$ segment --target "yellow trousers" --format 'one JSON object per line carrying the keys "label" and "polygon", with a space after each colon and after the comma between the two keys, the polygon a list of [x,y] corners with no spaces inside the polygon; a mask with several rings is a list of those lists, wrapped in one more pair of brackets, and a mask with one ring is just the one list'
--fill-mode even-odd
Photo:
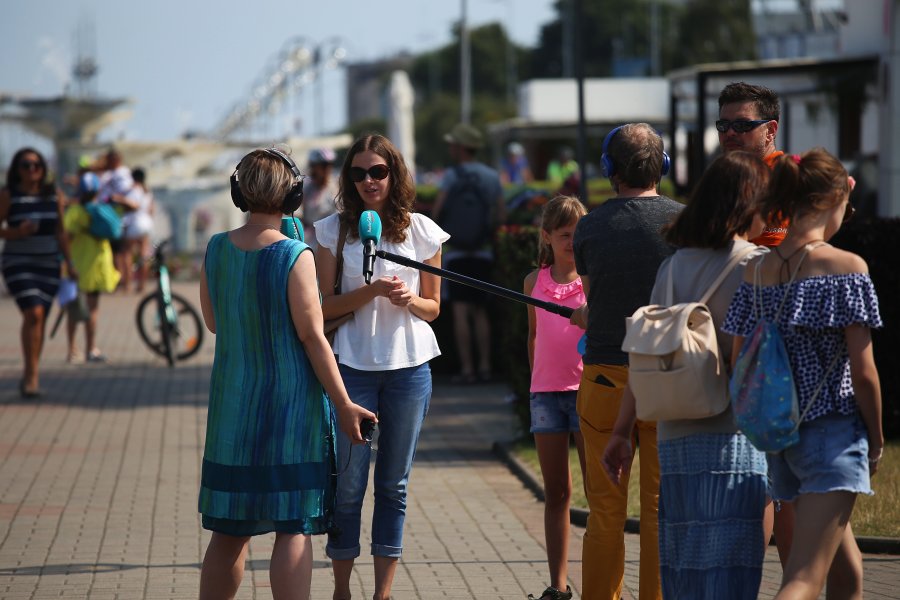
{"label": "yellow trousers", "polygon": [[[582,596],[585,600],[618,600],[621,596],[625,563],[624,532],[629,476],[625,475],[618,486],[613,484],[602,468],[601,460],[617,417],[628,374],[627,365],[585,365],[576,404],[584,440],[587,471],[584,475],[586,495],[590,511],[583,546],[583,573]],[[659,471],[656,424],[638,420],[632,436],[632,447],[640,446],[640,563],[639,568],[640,600],[661,600],[658,543],[658,513]]]}

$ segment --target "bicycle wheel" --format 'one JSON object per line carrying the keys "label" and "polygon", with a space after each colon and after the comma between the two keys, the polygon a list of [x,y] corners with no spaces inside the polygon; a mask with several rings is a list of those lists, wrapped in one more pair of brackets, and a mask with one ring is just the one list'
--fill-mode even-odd
{"label": "bicycle wheel", "polygon": [[[185,360],[199,351],[203,341],[203,324],[198,313],[186,299],[176,294],[172,294],[172,304],[176,318],[174,327],[168,326],[165,331],[168,335],[169,345],[175,360]],[[162,323],[168,323],[164,316],[164,309],[159,292],[152,292],[143,298],[139,304],[136,314],[137,327],[141,338],[151,351],[168,359]]]}

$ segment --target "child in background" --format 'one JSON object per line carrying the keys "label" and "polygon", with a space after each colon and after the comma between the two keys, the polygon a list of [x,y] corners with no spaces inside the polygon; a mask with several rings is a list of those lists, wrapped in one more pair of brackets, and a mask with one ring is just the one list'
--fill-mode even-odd
{"label": "child in background", "polygon": [[91,218],[85,206],[89,203],[95,201],[100,187],[100,181],[97,175],[91,172],[87,172],[81,175],[79,182],[79,202],[70,205],[64,216],[64,227],[70,238],[70,247],[73,263],[78,275],[78,283],[79,291],[85,294],[88,316],[85,322],[86,351],[84,358],[76,349],[77,325],[80,319],[72,312],[79,302],[70,303],[70,310],[67,316],[68,362],[73,363],[81,362],[85,357],[88,362],[105,362],[107,357],[97,348],[96,341],[100,292],[109,293],[115,290],[120,278],[119,272],[115,269],[112,249],[108,240],[95,237],[89,233]]}
{"label": "child in background", "polygon": [[[531,427],[541,467],[545,492],[545,509],[544,524],[551,583],[539,597],[545,600],[568,600],[573,596],[567,584],[567,556],[569,533],[569,508],[572,486],[568,460],[570,437],[574,435],[583,473],[584,469],[584,448],[576,406],[576,398],[582,372],[581,357],[576,347],[583,332],[566,318],[528,305],[528,331],[529,360],[532,373],[530,392]],[[586,302],[581,280],[576,270],[573,248],[574,231],[578,220],[587,213],[581,201],[569,196],[557,196],[546,205],[542,214],[539,248],[538,268],[524,279],[524,293],[538,299],[577,308]]]}
{"label": "child in background", "polygon": [[[792,545],[777,600],[817,598],[828,577],[828,597],[862,597],[861,578],[849,576],[862,571],[862,561],[849,524],[857,494],[872,494],[870,479],[877,469],[884,445],[880,384],[874,361],[870,328],[882,326],[878,300],[864,259],[826,243],[854,211],[848,199],[854,183],[839,160],[819,147],[800,155],[783,156],[776,162],[767,194],[762,203],[761,215],[765,220],[777,214],[789,219],[792,224],[783,242],[770,253],[751,262],[733,299],[722,329],[735,336],[733,358],[737,357],[745,337],[751,334],[761,315],[777,323],[791,364],[801,414],[814,401],[799,427],[799,443],[784,450],[766,455],[773,499],[794,501],[796,518]],[[754,286],[755,273],[760,286]]]}

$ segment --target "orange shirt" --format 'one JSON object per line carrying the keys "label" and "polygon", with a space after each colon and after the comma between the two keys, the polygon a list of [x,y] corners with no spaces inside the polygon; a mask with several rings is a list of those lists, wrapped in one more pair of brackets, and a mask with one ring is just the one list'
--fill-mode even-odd
{"label": "orange shirt", "polygon": [[[750,240],[753,244],[769,247],[778,246],[784,238],[787,232],[789,221],[786,219],[779,223],[769,223],[764,229],[762,234],[754,239]],[[775,151],[762,158],[769,167],[773,168],[776,160],[785,154],[783,151]]]}

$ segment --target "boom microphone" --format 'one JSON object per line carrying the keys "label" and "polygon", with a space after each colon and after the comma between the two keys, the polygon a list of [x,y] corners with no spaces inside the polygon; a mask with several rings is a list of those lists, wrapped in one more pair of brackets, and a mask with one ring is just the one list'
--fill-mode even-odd
{"label": "boom microphone", "polygon": [[378,213],[372,210],[366,210],[361,214],[358,228],[359,236],[363,246],[363,274],[366,285],[370,283],[373,273],[376,254],[376,246],[380,240],[382,225]]}
{"label": "boom microphone", "polygon": [[568,319],[572,316],[574,309],[569,307],[541,300],[524,294],[456,273],[402,256],[381,250],[376,250],[376,256],[383,259],[439,276],[452,281],[533,306],[564,317]]}

